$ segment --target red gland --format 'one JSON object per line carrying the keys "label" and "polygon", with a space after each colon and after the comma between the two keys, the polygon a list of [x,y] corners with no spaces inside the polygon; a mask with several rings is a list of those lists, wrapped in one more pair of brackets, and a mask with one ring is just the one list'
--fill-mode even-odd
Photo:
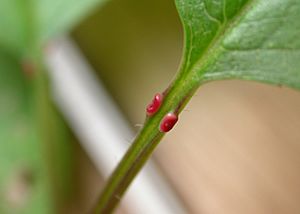
{"label": "red gland", "polygon": [[178,120],[178,116],[176,114],[172,113],[168,113],[162,120],[160,126],[160,132],[167,132],[171,130],[174,126]]}
{"label": "red gland", "polygon": [[155,94],[155,95],[151,103],[147,106],[146,111],[147,115],[150,116],[154,115],[159,109],[162,103],[163,97],[160,93],[159,93]]}

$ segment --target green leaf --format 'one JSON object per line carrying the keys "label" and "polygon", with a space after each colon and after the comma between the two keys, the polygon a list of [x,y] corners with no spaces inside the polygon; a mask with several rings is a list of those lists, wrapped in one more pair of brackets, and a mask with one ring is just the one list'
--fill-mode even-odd
{"label": "green leaf", "polygon": [[260,0],[217,0],[213,1],[207,0],[176,0],[176,4],[184,27],[185,35],[185,52],[181,69],[188,73],[193,73],[195,79],[200,83],[214,80],[229,79],[237,79],[254,80],[279,85],[284,85],[295,88],[300,89],[300,0],[274,0],[270,1]]}
{"label": "green leaf", "polygon": [[81,0],[79,1],[69,0],[0,0],[0,47],[15,54],[22,55],[33,50],[31,49],[37,45],[41,45],[47,40],[61,33],[67,32],[87,14],[94,7],[98,4],[105,2],[107,0]]}

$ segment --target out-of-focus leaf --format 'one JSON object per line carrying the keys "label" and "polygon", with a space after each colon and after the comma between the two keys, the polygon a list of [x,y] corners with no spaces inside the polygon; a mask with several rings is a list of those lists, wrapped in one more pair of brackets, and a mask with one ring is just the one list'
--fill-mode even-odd
{"label": "out-of-focus leaf", "polygon": [[43,41],[60,33],[69,30],[85,16],[98,6],[106,2],[108,0],[78,0],[80,1],[72,0],[35,0],[37,15],[36,17],[38,29],[38,35],[39,39]]}
{"label": "out-of-focus leaf", "polygon": [[6,214],[11,213],[20,213],[24,214],[41,213],[50,213],[52,204],[50,198],[49,189],[50,187],[46,169],[45,158],[43,157],[41,145],[38,140],[31,99],[31,95],[32,91],[27,84],[18,62],[14,59],[0,53],[0,145],[0,213]]}
{"label": "out-of-focus leaf", "polygon": [[68,31],[88,13],[94,8],[107,0],[78,0],[80,1],[72,0],[0,0],[0,47],[12,52],[15,54],[24,54],[24,52],[30,52],[32,47],[41,44],[60,33]]}
{"label": "out-of-focus leaf", "polygon": [[300,90],[300,0],[294,0],[213,0],[176,0],[177,7],[183,23],[186,37],[185,42],[185,48],[184,61],[182,69],[187,73],[194,73],[194,79],[201,83],[208,81],[224,79],[243,79],[260,81],[280,85],[286,85]]}
{"label": "out-of-focus leaf", "polygon": [[[65,191],[71,179],[66,177],[70,169],[67,130],[53,108],[45,81],[35,77],[31,82],[23,74],[20,64],[25,63],[29,67],[38,68],[35,73],[42,73],[41,69],[31,62],[40,63],[41,59],[35,56],[41,56],[41,46],[48,40],[61,33],[67,32],[86,14],[99,4],[105,2],[104,0],[0,0],[0,213],[6,214],[16,213],[27,214],[53,213],[53,192],[55,196],[56,205],[63,199]],[[52,183],[56,185],[50,190]]]}
{"label": "out-of-focus leaf", "polygon": [[0,46],[1,50],[10,51],[14,54],[20,54],[21,50],[25,49],[29,42],[27,40],[30,33],[29,32],[28,26],[33,24],[28,22],[29,21],[28,12],[28,7],[30,0],[26,1],[20,0],[0,0]]}

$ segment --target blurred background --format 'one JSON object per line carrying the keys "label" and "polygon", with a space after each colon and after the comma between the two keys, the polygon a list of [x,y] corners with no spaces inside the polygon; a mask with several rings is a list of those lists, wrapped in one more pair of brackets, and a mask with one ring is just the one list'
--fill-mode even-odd
{"label": "blurred background", "polygon": [[[89,143],[103,138],[102,146],[112,142],[105,142],[107,131],[92,135],[90,124],[102,124],[106,131],[108,122],[100,114],[87,112],[98,104],[104,108],[105,112],[112,120],[126,128],[119,127],[111,133],[119,133],[125,147],[129,146],[135,133],[140,129],[145,117],[145,107],[155,93],[163,91],[168,85],[176,72],[180,62],[183,45],[183,31],[174,4],[172,0],[111,0],[100,8],[96,9],[76,27],[66,39],[65,35],[51,42],[45,53],[48,62],[52,89],[58,110],[57,116],[66,128],[69,141],[64,141],[64,147],[58,151],[64,158],[63,163],[57,158],[56,153],[51,153],[50,160],[55,169],[60,168],[61,173],[57,174],[55,182],[59,197],[54,213],[87,213],[97,198],[111,167],[99,156],[106,153],[105,146],[101,148]],[[250,82],[233,80],[210,83],[200,88],[181,115],[179,123],[161,142],[154,154],[153,165],[146,177],[154,180],[159,177],[164,188],[157,186],[157,190],[166,201],[161,207],[149,196],[153,203],[162,214],[171,213],[238,214],[242,213],[249,214],[284,213],[295,214],[300,213],[300,131],[300,92],[291,89]],[[51,190],[41,190],[47,179],[31,168],[20,156],[42,155],[33,153],[13,142],[8,148],[7,144],[0,144],[0,164],[4,166],[0,171],[0,213],[39,213],[43,204],[33,204],[38,208],[30,208],[25,204],[36,201],[30,196],[43,197],[43,202],[49,200],[47,194],[31,193],[37,191],[46,192]],[[89,99],[78,93],[77,97],[82,97],[82,103],[73,107],[71,94],[76,92],[76,87],[72,88],[73,80],[59,82],[64,76],[58,76],[67,60],[58,61],[64,58],[58,54],[77,55],[69,60],[78,69],[91,71],[90,77],[79,76],[83,90],[86,86]],[[2,125],[0,135],[1,141],[11,141],[6,135],[12,129],[5,128],[14,116],[18,122],[18,136],[29,132],[19,116],[8,114],[3,120],[9,121]],[[8,103],[15,101],[6,95],[1,97],[0,110],[5,112],[15,104]],[[134,213],[136,203],[123,203],[116,213]],[[0,84],[9,84],[9,75],[1,75]],[[83,108],[86,100],[99,100],[90,107]],[[122,152],[112,154],[112,161],[118,162]],[[142,194],[157,197],[155,191],[151,194],[143,190]],[[107,95],[96,94],[98,87]],[[62,96],[61,91],[68,91],[69,96]],[[151,180],[149,186],[157,184]],[[14,151],[22,149],[23,154]],[[32,161],[36,161],[40,157],[34,157]],[[10,96],[17,96],[12,91]],[[87,118],[94,118],[96,123]],[[143,213],[151,213],[145,209]],[[88,65],[80,67],[82,63]],[[61,192],[68,192],[64,196]]]}

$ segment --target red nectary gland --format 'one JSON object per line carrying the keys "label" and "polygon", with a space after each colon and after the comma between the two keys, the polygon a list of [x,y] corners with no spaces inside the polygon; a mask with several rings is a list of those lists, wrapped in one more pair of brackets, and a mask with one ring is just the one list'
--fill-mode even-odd
{"label": "red nectary gland", "polygon": [[155,114],[159,109],[162,103],[163,96],[161,94],[157,93],[157,95],[156,93],[151,103],[147,106],[146,111],[148,116],[151,116]]}
{"label": "red nectary gland", "polygon": [[160,124],[160,126],[159,130],[162,132],[167,132],[171,130],[174,126],[178,120],[178,116],[176,114],[172,113],[168,113],[162,120]]}

